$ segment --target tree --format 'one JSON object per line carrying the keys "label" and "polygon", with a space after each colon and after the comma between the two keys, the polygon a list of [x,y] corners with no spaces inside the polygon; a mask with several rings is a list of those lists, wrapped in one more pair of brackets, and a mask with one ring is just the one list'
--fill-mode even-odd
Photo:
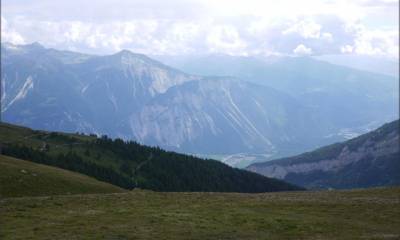
{"label": "tree", "polygon": [[89,157],[90,156],[90,152],[88,148],[86,148],[84,154],[84,155]]}

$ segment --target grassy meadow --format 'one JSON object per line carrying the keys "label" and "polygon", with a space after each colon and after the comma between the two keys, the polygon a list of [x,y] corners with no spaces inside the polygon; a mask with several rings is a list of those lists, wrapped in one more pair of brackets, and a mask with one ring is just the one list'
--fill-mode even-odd
{"label": "grassy meadow", "polygon": [[139,190],[124,193],[102,194],[70,195],[39,197],[7,198],[0,200],[0,239],[148,239],[400,239],[400,188],[378,188],[365,190],[306,192],[288,192],[257,194],[215,193],[168,193]]}

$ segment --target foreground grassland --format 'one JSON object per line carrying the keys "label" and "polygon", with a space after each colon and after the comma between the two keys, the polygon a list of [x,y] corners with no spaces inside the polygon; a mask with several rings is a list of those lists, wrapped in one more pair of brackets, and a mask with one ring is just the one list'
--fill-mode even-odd
{"label": "foreground grassland", "polygon": [[124,190],[115,186],[78,173],[44,165],[0,155],[0,198],[9,197],[36,196],[58,195],[92,193],[108,193],[123,192]]}
{"label": "foreground grassland", "polygon": [[15,198],[7,198],[0,201],[0,239],[400,239],[400,188],[383,188],[366,190],[313,192],[290,192],[255,194],[203,193],[161,193],[137,190],[127,193]]}

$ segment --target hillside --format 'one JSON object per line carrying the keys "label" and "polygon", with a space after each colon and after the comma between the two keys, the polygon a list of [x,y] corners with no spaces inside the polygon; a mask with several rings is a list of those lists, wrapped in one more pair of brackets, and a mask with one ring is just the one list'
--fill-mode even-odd
{"label": "hillside", "polygon": [[70,134],[40,131],[8,124],[0,124],[0,142],[3,146],[3,154],[22,159],[75,171],[118,186],[127,189],[140,188],[161,191],[196,191],[241,192],[261,192],[295,190],[301,189],[279,180],[269,178],[244,170],[236,169],[214,160],[204,160],[191,156],[165,151],[156,147],[147,147],[132,141],[125,142],[120,139],[113,140],[103,135],[100,139],[94,135]]}
{"label": "hillside", "polygon": [[1,155],[0,156],[0,198],[13,197],[44,196],[55,195],[97,193],[110,193],[123,192],[124,190],[120,188],[104,182],[99,181],[90,177],[77,173],[53,167],[35,163]]}
{"label": "hillside", "polygon": [[39,239],[159,239],[280,239],[398,239],[400,235],[400,211],[399,204],[400,188],[381,188],[375,189],[343,191],[290,192],[255,194],[209,193],[165,193],[135,190],[129,193],[62,196],[56,196],[49,198],[36,198],[2,199],[0,206],[0,236],[1,240]]}
{"label": "hillside", "polygon": [[353,188],[383,186],[400,185],[400,172],[399,119],[381,127],[373,131],[342,143],[333,144],[319,149],[296,156],[275,160],[268,162],[252,164],[247,169],[267,176],[282,179],[291,183],[310,188]]}

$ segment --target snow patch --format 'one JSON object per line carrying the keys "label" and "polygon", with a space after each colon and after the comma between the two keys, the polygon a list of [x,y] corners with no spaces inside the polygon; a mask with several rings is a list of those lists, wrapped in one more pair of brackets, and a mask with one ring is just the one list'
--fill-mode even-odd
{"label": "snow patch", "polygon": [[25,98],[27,96],[28,92],[34,88],[33,78],[30,76],[29,76],[22,87],[19,91],[18,93],[12,101],[7,105],[3,111],[5,112],[13,103],[20,100]]}
{"label": "snow patch", "polygon": [[81,94],[84,94],[90,85],[89,83],[88,85],[84,86],[81,91]]}

